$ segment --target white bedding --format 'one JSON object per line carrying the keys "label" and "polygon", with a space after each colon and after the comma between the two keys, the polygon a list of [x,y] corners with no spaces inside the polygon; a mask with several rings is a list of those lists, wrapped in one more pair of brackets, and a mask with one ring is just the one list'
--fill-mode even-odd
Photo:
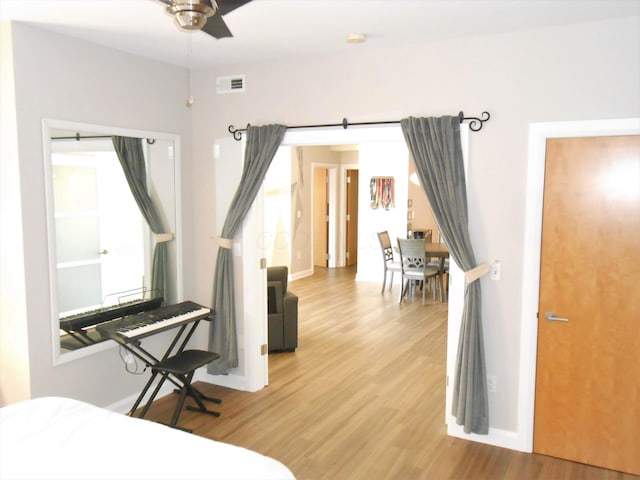
{"label": "white bedding", "polygon": [[188,480],[193,479],[258,480],[295,479],[290,470],[278,461],[246,449],[204,438],[149,421],[130,417],[71,399],[55,397],[46,397],[10,405],[0,409],[0,478],[4,480],[21,479],[47,479],[51,480],[94,479],[155,479]]}

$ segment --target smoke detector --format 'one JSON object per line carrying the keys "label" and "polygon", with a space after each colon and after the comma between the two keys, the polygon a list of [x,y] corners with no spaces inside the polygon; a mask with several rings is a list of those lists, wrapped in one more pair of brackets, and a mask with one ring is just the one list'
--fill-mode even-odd
{"label": "smoke detector", "polygon": [[367,38],[365,34],[357,33],[351,33],[347,34],[346,39],[347,43],[354,44],[358,44],[363,43],[365,42]]}

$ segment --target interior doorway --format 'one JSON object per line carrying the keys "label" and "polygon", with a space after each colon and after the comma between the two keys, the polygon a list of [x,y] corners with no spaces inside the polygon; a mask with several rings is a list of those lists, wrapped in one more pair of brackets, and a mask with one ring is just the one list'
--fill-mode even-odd
{"label": "interior doorway", "polygon": [[313,187],[312,194],[313,237],[312,248],[313,266],[328,268],[335,268],[356,265],[358,258],[358,210],[359,206],[358,195],[358,172],[357,165],[335,165],[313,164]]}
{"label": "interior doorway", "polygon": [[358,212],[359,204],[358,200],[359,188],[359,183],[358,170],[354,169],[346,169],[346,194],[345,199],[346,203],[345,216],[345,229],[346,233],[345,238],[346,245],[345,246],[345,266],[352,266],[357,264],[358,240]]}
{"label": "interior doorway", "polygon": [[[304,129],[287,131],[282,145],[297,148],[304,146],[319,146],[359,145],[359,149],[374,151],[379,154],[379,150],[385,150],[384,146],[392,144],[401,145],[406,145],[405,140],[399,125],[393,126],[380,126],[350,129],[346,130],[328,129]],[[452,375],[455,367],[457,347],[457,341],[459,337],[459,320],[462,315],[464,300],[464,276],[458,265],[451,258],[450,263],[450,280],[448,304],[447,365],[447,374]],[[364,238],[360,231],[358,235],[359,252],[370,254],[371,261],[358,255],[358,271],[363,263],[373,265],[374,270],[379,263],[379,244],[377,238]],[[451,414],[452,383],[446,389],[445,419],[448,426],[447,432],[451,435],[465,437],[462,427],[458,426]],[[468,126],[463,124],[461,128],[461,140],[465,170],[467,169],[469,134]],[[396,228],[398,235],[406,233],[406,212]],[[408,169],[403,172],[406,177],[399,177],[395,180],[403,183],[408,182]],[[395,199],[398,205],[406,205],[406,196],[409,192],[405,192],[405,197]],[[361,204],[364,189],[359,188]],[[354,170],[359,167],[355,166],[345,166]],[[394,156],[387,156],[386,163]],[[363,177],[363,171],[358,171],[359,176]],[[368,178],[366,173],[363,178]]]}
{"label": "interior doorway", "polygon": [[[534,427],[534,452],[633,474],[640,474],[640,462],[634,443],[640,435],[640,412],[634,406],[640,393],[638,374],[640,367],[640,338],[637,334],[637,320],[640,316],[638,302],[633,301],[640,278],[640,269],[634,260],[640,255],[640,183],[640,136],[617,136],[558,138],[547,140],[543,215],[538,332],[536,396]],[[614,405],[631,407],[619,410]]]}
{"label": "interior doorway", "polygon": [[527,194],[522,292],[523,290],[520,360],[518,402],[518,435],[512,444],[512,448],[529,452],[533,451],[536,370],[538,331],[538,321],[537,314],[539,306],[540,290],[541,239],[546,148],[547,140],[552,138],[609,136],[622,135],[640,135],[640,120],[636,118],[626,119],[569,122],[532,123],[529,128],[529,156],[527,178]]}
{"label": "interior doorway", "polygon": [[[241,390],[256,391],[268,384],[268,355],[261,355],[261,346],[267,340],[266,303],[265,297],[266,287],[266,273],[258,267],[263,254],[262,243],[254,241],[264,230],[264,195],[259,195],[243,223],[242,234],[237,240],[236,256],[242,255],[242,260],[237,263],[236,290],[243,292],[242,298],[237,298],[236,310],[242,313],[239,317],[238,331],[241,332],[239,348],[242,354],[241,367],[223,377],[204,375],[205,381]],[[380,156],[379,150],[386,144],[406,145],[400,125],[341,129],[308,129],[288,130],[281,145],[290,147],[318,145],[365,145]],[[460,319],[464,300],[464,276],[452,258],[450,264],[451,276],[448,307],[447,360],[447,372],[450,376],[454,370]],[[229,158],[237,158],[236,174],[240,178],[244,143],[226,138],[217,140],[220,151],[220,159],[225,157],[225,169],[229,168]],[[463,436],[462,427],[457,426],[450,413],[452,389],[452,382],[446,389],[446,419],[449,435]],[[376,238],[367,239],[367,249],[359,249],[358,268],[364,263],[360,253],[369,253],[374,261],[368,263],[379,265],[379,244]],[[461,139],[465,169],[468,156],[469,126],[462,124],[461,129]],[[216,202],[216,213],[220,208],[223,212],[232,196],[230,191],[227,202]],[[292,175],[292,185],[300,181],[312,182],[306,175],[304,179]],[[406,232],[406,209],[398,232]],[[398,177],[397,181],[408,182],[408,171],[403,169],[402,178]],[[395,198],[399,205],[406,205],[406,198]],[[225,218],[221,212],[216,218]],[[305,241],[310,242],[310,238],[306,236]],[[385,160],[389,165],[389,156]]]}
{"label": "interior doorway", "polygon": [[313,266],[329,267],[329,235],[330,229],[329,216],[330,212],[329,207],[329,170],[326,168],[314,168],[313,173]]}

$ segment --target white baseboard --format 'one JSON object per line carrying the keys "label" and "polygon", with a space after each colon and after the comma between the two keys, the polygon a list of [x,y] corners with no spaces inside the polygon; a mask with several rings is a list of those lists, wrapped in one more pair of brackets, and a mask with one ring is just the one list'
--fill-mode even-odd
{"label": "white baseboard", "polygon": [[197,370],[194,376],[194,381],[200,381],[211,384],[233,389],[243,391],[255,391],[255,389],[250,388],[247,384],[247,378],[243,376],[231,374],[225,375],[211,375],[206,372],[206,368]]}
{"label": "white baseboard", "polygon": [[500,429],[490,428],[488,435],[468,434],[464,432],[463,426],[449,423],[447,426],[447,434],[451,436],[467,440],[513,450],[522,451],[522,441],[519,437],[517,432],[504,430]]}
{"label": "white baseboard", "polygon": [[[109,410],[124,414],[128,413],[131,408],[139,395],[140,391],[131,395],[109,405],[103,408]],[[159,399],[167,395],[172,393],[175,387],[171,382],[166,382],[161,388],[156,397],[155,400]],[[148,398],[149,392],[143,401],[140,406],[144,406],[144,402]],[[148,390],[152,391],[153,386]]]}
{"label": "white baseboard", "polygon": [[290,274],[290,279],[291,281],[298,280],[303,278],[308,277],[313,275],[313,269],[307,269],[309,270],[304,270],[291,275]]}
{"label": "white baseboard", "polygon": [[[233,389],[247,391],[245,378],[235,375],[209,375],[206,371],[206,366],[195,371],[193,382],[200,381]],[[105,409],[124,414],[128,413],[138,396],[140,392],[137,392],[131,395],[104,407]],[[170,382],[165,382],[156,396],[155,401],[172,393],[176,387]],[[144,402],[148,398],[149,392],[146,397],[140,406],[144,406]],[[157,383],[155,383],[149,390],[151,391]]]}

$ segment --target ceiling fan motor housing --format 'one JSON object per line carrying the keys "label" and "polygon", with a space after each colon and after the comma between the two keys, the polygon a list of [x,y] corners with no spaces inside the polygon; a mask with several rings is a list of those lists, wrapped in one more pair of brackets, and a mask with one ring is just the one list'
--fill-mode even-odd
{"label": "ceiling fan motor housing", "polygon": [[205,0],[175,0],[171,6],[167,7],[167,11],[174,16],[179,27],[188,30],[196,30],[200,29],[205,25],[207,18],[214,15],[217,10],[217,5],[215,1]]}

